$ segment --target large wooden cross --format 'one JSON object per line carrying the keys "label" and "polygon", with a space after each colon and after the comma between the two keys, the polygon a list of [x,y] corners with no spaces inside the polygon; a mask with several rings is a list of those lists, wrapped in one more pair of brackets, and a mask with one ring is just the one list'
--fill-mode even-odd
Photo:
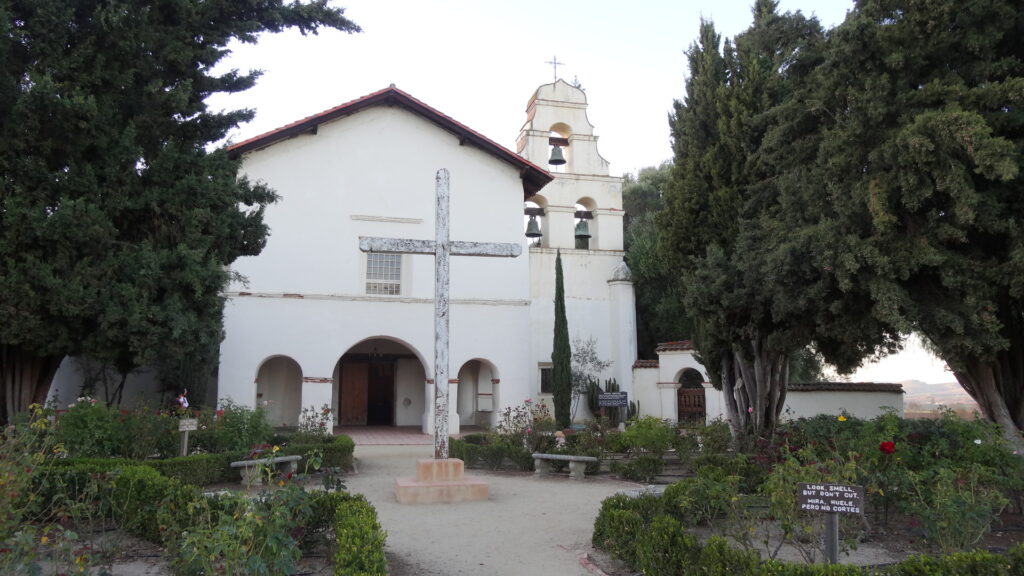
{"label": "large wooden cross", "polygon": [[448,437],[449,405],[448,401],[449,379],[449,261],[450,255],[463,256],[514,257],[520,256],[522,247],[518,244],[449,241],[449,172],[443,168],[436,173],[436,202],[435,241],[374,237],[359,237],[360,250],[369,253],[416,254],[433,254],[435,258],[434,326],[435,330],[434,363],[434,415],[435,459],[448,459]]}

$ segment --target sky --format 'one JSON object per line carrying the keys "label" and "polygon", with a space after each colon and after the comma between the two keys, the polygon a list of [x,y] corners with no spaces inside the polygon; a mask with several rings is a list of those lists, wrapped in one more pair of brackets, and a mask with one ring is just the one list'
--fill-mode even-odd
{"label": "sky", "polygon": [[[604,0],[519,1],[443,0],[335,0],[364,31],[353,36],[330,30],[304,37],[294,31],[262,35],[256,44],[236,44],[217,70],[263,70],[257,86],[241,94],[213,96],[207,103],[214,109],[252,108],[256,119],[238,128],[230,137],[235,143],[395,84],[400,89],[512,150],[525,118],[526,104],[537,87],[554,80],[553,59],[558,60],[557,77],[581,83],[588,97],[588,116],[599,138],[599,151],[611,164],[612,175],[637,172],[640,168],[657,165],[671,158],[668,118],[674,100],[685,97],[686,51],[695,41],[702,18],[713,21],[723,39],[734,36],[750,26],[752,0],[640,0],[628,3]],[[953,381],[952,375],[913,341],[906,352],[852,376],[857,381],[897,381],[915,379],[933,383]],[[815,16],[828,28],[841,22],[853,0],[780,0],[780,9]]]}

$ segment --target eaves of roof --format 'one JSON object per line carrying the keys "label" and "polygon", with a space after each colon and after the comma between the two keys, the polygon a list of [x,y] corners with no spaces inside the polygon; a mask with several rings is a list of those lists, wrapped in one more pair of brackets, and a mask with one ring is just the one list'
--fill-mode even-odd
{"label": "eaves of roof", "polygon": [[320,124],[351,115],[375,106],[399,106],[433,123],[456,136],[462,145],[472,145],[513,166],[519,173],[523,183],[524,199],[529,198],[554,179],[547,171],[486,137],[391,85],[386,88],[233,145],[228,148],[229,154],[235,157],[302,134],[315,133]]}

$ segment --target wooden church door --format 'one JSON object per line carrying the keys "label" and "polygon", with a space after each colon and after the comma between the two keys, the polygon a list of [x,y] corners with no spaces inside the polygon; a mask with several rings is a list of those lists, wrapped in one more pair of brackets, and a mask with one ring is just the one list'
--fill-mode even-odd
{"label": "wooden church door", "polygon": [[341,367],[339,410],[339,425],[365,425],[367,421],[369,364],[363,363],[344,362]]}

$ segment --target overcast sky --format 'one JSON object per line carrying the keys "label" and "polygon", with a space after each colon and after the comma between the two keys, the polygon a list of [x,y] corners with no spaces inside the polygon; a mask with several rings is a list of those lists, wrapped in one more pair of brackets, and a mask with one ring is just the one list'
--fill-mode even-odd
{"label": "overcast sky", "polygon": [[[242,94],[214,97],[209,102],[214,109],[252,108],[257,112],[254,121],[237,129],[232,138],[237,142],[394,84],[400,89],[512,150],[525,118],[525,104],[538,86],[553,81],[552,59],[558,57],[558,76],[568,81],[578,80],[587,92],[589,117],[599,138],[599,149],[616,176],[660,163],[672,157],[667,120],[674,99],[683,98],[686,67],[684,51],[695,42],[701,18],[712,20],[725,39],[749,27],[753,0],[640,0],[633,2],[602,0],[522,0],[511,2],[456,0],[346,0],[333,3],[346,8],[346,15],[363,28],[361,34],[347,35],[329,30],[308,38],[292,32],[262,36],[256,45],[235,45],[220,69],[263,70],[258,86]],[[953,377],[917,345],[907,352],[854,376],[857,380],[949,382]],[[781,9],[815,16],[828,28],[842,21],[852,0],[781,0]]]}

